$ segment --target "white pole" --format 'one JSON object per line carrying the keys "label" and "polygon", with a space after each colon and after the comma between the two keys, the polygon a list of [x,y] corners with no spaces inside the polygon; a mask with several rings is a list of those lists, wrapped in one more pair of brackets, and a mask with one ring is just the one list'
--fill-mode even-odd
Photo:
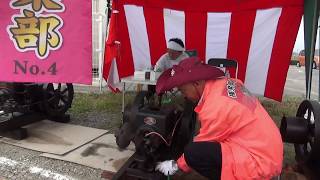
{"label": "white pole", "polygon": [[102,52],[103,34],[102,17],[103,16],[99,14],[99,17],[97,21],[99,22],[99,31],[98,40],[99,48],[97,49],[98,53],[99,63],[98,61],[99,65],[99,89],[101,94],[102,90],[102,60],[103,62]]}

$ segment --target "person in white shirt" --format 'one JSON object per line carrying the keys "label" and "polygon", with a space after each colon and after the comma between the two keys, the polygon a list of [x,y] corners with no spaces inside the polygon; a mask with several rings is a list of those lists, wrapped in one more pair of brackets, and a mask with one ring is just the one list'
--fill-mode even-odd
{"label": "person in white shirt", "polygon": [[184,44],[182,40],[178,38],[173,38],[169,40],[168,44],[167,53],[163,54],[159,59],[156,64],[154,68],[155,71],[162,72],[168,69],[173,67],[173,65],[178,65],[180,61],[189,57],[185,50]]}

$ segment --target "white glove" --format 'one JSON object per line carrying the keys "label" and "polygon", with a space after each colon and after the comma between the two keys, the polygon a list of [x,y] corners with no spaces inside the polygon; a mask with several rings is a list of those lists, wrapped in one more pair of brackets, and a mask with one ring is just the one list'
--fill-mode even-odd
{"label": "white glove", "polygon": [[156,167],[155,169],[159,171],[165,175],[166,175],[166,176],[175,174],[178,170],[178,166],[176,162],[173,160],[166,160],[168,161],[159,162]]}

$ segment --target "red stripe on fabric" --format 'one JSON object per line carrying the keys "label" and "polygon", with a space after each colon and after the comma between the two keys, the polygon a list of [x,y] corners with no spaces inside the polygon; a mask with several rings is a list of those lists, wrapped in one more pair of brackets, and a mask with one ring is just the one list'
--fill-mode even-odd
{"label": "red stripe on fabric", "polygon": [[[112,45],[108,45],[106,42],[105,50],[106,54],[105,52],[104,62],[103,71],[103,76],[105,80],[107,80],[109,75],[110,68],[111,66],[112,60],[115,56],[113,55],[116,54],[116,48]],[[109,32],[110,34],[110,31]]]}
{"label": "red stripe on fabric", "polygon": [[203,12],[185,12],[185,17],[186,21],[185,26],[186,45],[186,49],[189,50],[195,49],[197,52],[200,59],[205,62],[205,55],[206,39],[207,19],[207,13]]}
{"label": "red stripe on fabric", "polygon": [[121,91],[117,88],[111,87],[113,86],[108,85],[108,88],[114,93],[120,93]]}
{"label": "red stripe on fabric", "polygon": [[119,12],[118,16],[119,20],[117,25],[118,29],[117,34],[118,32],[120,44],[120,49],[119,56],[120,56],[117,60],[118,67],[119,73],[119,78],[125,77],[134,74],[134,65],[132,51],[131,47],[130,40],[125,13],[124,6],[120,5],[118,10]]}
{"label": "red stripe on fabric", "polygon": [[[242,80],[244,83],[245,79],[246,71],[249,53],[251,42],[252,35],[256,13],[256,11],[245,11],[243,12],[238,12],[232,13],[231,20],[228,43],[227,58],[230,59],[236,60],[238,63],[238,79]],[[235,77],[235,71],[234,69],[230,69],[230,73],[231,77]]]}
{"label": "red stripe on fabric", "polygon": [[[117,39],[116,34],[116,18],[115,14],[112,13],[109,25],[109,30],[108,39],[105,44],[105,52],[103,74],[104,79],[107,80],[108,78],[111,65],[113,58],[117,57],[117,47],[115,43],[114,45],[114,41]],[[116,3],[112,3],[112,8],[116,8]]]}
{"label": "red stripe on fabric", "polygon": [[163,9],[145,8],[144,9],[144,14],[146,22],[147,31],[149,42],[151,60],[151,64],[154,66],[160,57],[165,53],[167,48],[166,45],[165,33],[164,26]]}
{"label": "red stripe on fabric", "polygon": [[302,7],[304,0],[240,0],[242,1],[236,0],[219,1],[217,0],[203,0],[199,2],[195,2],[194,0],[170,0],[172,1],[166,0],[167,1],[161,0],[122,0],[122,3],[127,4],[132,4],[142,6],[157,8],[167,8],[184,11],[191,11],[214,12],[229,12],[244,11],[251,10],[264,9],[278,7],[286,7],[293,6]]}
{"label": "red stripe on fabric", "polygon": [[268,71],[267,82],[266,80],[265,96],[276,100],[281,101],[282,99],[283,92],[288,70],[290,64],[291,56],[299,28],[300,23],[303,12],[303,8],[283,8],[282,13],[280,17],[276,34],[272,52]]}

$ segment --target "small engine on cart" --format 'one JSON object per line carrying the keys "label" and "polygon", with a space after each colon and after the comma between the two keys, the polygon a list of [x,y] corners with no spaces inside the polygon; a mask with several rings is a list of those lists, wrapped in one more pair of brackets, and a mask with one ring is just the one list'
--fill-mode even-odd
{"label": "small engine on cart", "polygon": [[53,120],[61,122],[66,122],[70,119],[65,113],[71,106],[73,98],[74,93],[72,84],[56,84],[50,83],[46,84],[28,83],[0,83],[0,134],[3,136],[9,136],[16,139],[24,139],[27,135],[27,131],[21,127],[40,120],[47,119]]}
{"label": "small engine on cart", "polygon": [[280,130],[283,141],[294,144],[295,156],[300,172],[304,174],[308,179],[319,179],[320,175],[320,104],[316,101],[304,100],[300,105],[296,114],[296,117],[283,117],[281,123]]}
{"label": "small engine on cart", "polygon": [[176,159],[182,155],[185,145],[192,140],[195,123],[195,115],[193,111],[194,105],[192,102],[186,100],[182,105],[176,104],[159,105],[157,108],[150,101],[148,92],[142,91],[135,97],[134,102],[126,107],[123,116],[123,123],[119,131],[115,134],[117,143],[120,149],[125,149],[132,141],[135,145],[136,151],[133,155],[117,173],[113,176],[113,180],[120,179],[148,179],[153,180],[166,178],[163,175],[155,171],[155,169],[157,162],[172,159]]}

